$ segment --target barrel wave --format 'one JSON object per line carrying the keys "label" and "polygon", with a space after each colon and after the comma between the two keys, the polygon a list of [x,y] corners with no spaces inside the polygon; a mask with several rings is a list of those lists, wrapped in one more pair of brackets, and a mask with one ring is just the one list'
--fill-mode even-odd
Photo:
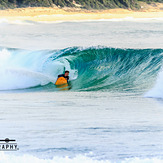
{"label": "barrel wave", "polygon": [[[91,47],[87,48],[79,47],[73,47],[60,50],[49,50],[33,51],[17,49],[7,48],[0,47],[0,74],[1,78],[0,83],[0,90],[27,89],[41,90],[54,91],[58,90],[54,84],[57,78],[57,75],[63,73],[65,69],[70,71],[70,79],[71,91],[102,91],[135,92],[139,92],[144,93],[149,90],[153,87],[158,77],[156,76],[163,76],[161,72],[161,68],[163,59],[163,49],[122,49],[116,48],[104,47],[98,46],[100,47]],[[147,96],[151,96],[150,93],[147,93]]]}

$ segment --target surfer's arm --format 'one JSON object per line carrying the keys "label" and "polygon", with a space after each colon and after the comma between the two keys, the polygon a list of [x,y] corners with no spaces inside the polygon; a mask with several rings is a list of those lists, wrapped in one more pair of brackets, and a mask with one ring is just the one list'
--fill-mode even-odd
{"label": "surfer's arm", "polygon": [[63,73],[62,75],[61,73],[59,76],[58,74],[58,79],[60,77],[64,77]]}

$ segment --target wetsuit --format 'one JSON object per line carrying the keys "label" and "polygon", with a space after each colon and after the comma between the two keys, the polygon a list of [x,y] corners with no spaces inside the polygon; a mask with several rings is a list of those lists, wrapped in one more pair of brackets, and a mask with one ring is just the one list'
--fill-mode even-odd
{"label": "wetsuit", "polygon": [[64,77],[67,81],[68,83],[69,77],[70,76],[66,76],[63,74],[59,75],[58,74],[58,79],[60,77]]}

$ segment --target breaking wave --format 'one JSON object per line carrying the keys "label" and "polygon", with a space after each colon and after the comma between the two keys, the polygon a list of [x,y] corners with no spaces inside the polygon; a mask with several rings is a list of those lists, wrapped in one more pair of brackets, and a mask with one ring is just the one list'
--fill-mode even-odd
{"label": "breaking wave", "polygon": [[[5,48],[1,47],[0,50],[0,74],[1,78],[0,83],[0,90],[9,90],[16,89],[35,88],[53,90],[57,90],[54,85],[57,78],[57,75],[63,73],[65,69],[70,71],[70,76],[71,90],[80,91],[118,91],[145,92],[153,87],[156,80],[158,73],[159,75],[156,85],[153,91],[156,97],[157,91],[161,91],[160,95],[162,96],[163,94],[161,90],[163,89],[162,84],[163,74],[161,71],[162,62],[163,58],[163,49],[123,49],[104,47],[91,47],[89,48],[73,47],[60,50],[47,50],[33,51],[17,49]],[[147,94],[152,96],[151,94]]]}

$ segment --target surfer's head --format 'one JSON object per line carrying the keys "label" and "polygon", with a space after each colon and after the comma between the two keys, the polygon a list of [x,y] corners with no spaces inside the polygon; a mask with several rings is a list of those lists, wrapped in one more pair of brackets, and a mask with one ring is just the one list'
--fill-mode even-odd
{"label": "surfer's head", "polygon": [[69,76],[69,71],[66,70],[64,76],[66,76],[64,77]]}

